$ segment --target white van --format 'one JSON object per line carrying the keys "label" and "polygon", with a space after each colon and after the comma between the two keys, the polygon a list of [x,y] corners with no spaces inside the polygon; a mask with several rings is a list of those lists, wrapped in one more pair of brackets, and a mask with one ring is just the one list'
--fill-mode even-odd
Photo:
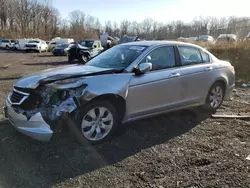
{"label": "white van", "polygon": [[25,45],[31,40],[33,39],[18,39],[16,40],[15,49],[20,50],[26,50],[26,49]]}
{"label": "white van", "polygon": [[51,50],[53,50],[57,45],[62,44],[69,44],[74,42],[74,39],[66,38],[62,38],[58,37],[53,39],[52,39],[48,45],[48,49]]}

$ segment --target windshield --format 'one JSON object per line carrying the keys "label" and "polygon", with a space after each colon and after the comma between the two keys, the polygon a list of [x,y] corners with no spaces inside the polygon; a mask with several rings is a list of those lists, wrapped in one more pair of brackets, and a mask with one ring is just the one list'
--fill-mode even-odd
{"label": "windshield", "polygon": [[33,40],[32,40],[27,43],[39,43],[39,41]]}
{"label": "windshield", "polygon": [[88,40],[84,41],[80,41],[79,44],[86,47],[90,47],[89,48],[93,46],[94,41],[90,40],[86,41]]}
{"label": "windshield", "polygon": [[199,36],[199,39],[206,39],[210,38],[206,35],[201,35],[203,36]]}
{"label": "windshield", "polygon": [[87,65],[99,67],[104,68],[109,68],[124,69],[132,63],[146,48],[146,46],[128,45],[118,45],[108,50],[97,56],[88,62]]}
{"label": "windshield", "polygon": [[66,44],[58,44],[57,47],[62,48],[66,48],[70,45]]}

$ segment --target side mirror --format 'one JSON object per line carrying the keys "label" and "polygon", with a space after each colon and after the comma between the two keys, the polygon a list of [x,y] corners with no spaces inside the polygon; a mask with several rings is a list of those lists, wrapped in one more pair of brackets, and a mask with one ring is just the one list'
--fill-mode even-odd
{"label": "side mirror", "polygon": [[147,72],[149,72],[152,68],[152,63],[142,63],[138,65],[138,69],[137,67],[135,72],[137,75],[144,74]]}

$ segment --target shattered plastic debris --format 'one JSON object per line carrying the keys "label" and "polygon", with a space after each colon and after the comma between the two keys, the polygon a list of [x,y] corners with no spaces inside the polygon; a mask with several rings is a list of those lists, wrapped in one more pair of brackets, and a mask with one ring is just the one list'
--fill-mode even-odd
{"label": "shattered plastic debris", "polygon": [[246,84],[244,83],[243,82],[242,87],[250,87],[250,83]]}
{"label": "shattered plastic debris", "polygon": [[249,154],[246,158],[246,160],[250,160],[250,156]]}
{"label": "shattered plastic debris", "polygon": [[244,83],[243,82],[242,87],[248,87],[248,85]]}
{"label": "shattered plastic debris", "polygon": [[77,106],[76,105],[73,99],[74,98],[71,98],[61,103],[58,107],[53,109],[53,113],[57,114],[56,115],[56,116],[60,116],[62,112],[66,112],[70,113],[75,110]]}

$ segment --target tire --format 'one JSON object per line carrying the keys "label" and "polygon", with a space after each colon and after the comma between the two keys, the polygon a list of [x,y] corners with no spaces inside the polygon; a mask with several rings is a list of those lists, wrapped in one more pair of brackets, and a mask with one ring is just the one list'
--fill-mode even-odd
{"label": "tire", "polygon": [[[82,137],[90,143],[93,144],[98,144],[108,139],[114,132],[120,123],[119,114],[118,116],[117,111],[115,108],[110,102],[106,101],[97,100],[92,102],[91,102],[85,106],[80,111],[78,115],[77,116],[78,127]],[[83,142],[78,139],[79,143]],[[101,117],[100,113],[102,113]]]}
{"label": "tire", "polygon": [[225,94],[225,90],[224,86],[220,83],[217,82],[212,85],[208,93],[206,98],[206,102],[204,106],[205,110],[212,112],[215,112],[221,105],[223,101]]}
{"label": "tire", "polygon": [[79,58],[79,62],[85,64],[87,61],[87,57],[85,55],[81,55]]}

